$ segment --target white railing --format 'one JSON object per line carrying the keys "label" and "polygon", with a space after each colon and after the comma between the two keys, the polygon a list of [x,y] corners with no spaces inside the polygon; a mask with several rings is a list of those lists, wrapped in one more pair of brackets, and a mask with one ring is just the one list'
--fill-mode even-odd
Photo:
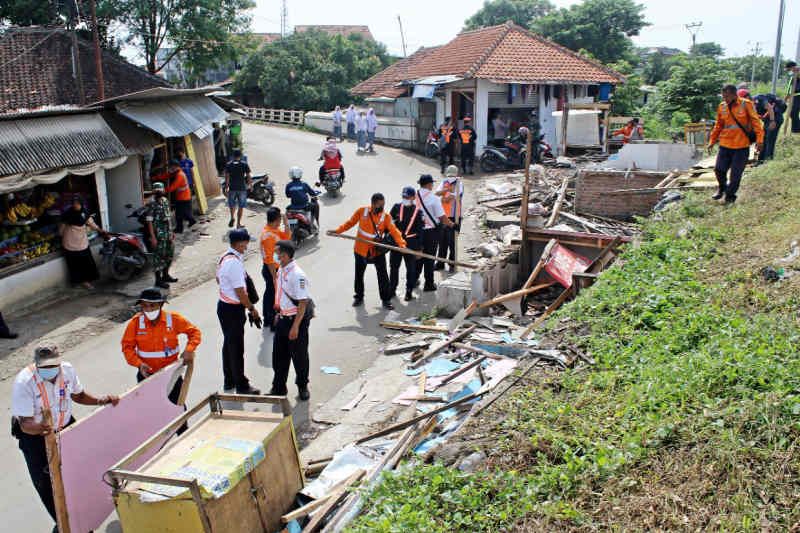
{"label": "white railing", "polygon": [[304,112],[297,110],[269,109],[259,108],[247,108],[247,119],[265,122],[280,123],[285,124],[300,125],[304,125]]}

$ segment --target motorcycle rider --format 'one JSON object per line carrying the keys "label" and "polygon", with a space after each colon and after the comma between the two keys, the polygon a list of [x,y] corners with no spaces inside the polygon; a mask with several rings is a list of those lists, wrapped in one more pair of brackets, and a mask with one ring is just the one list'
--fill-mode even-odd
{"label": "motorcycle rider", "polygon": [[303,171],[299,166],[292,166],[289,171],[289,176],[291,180],[286,186],[285,191],[286,196],[292,201],[286,210],[303,211],[310,211],[318,229],[319,226],[319,209],[318,205],[310,202],[310,197],[317,197],[320,193],[311,188],[306,182],[302,181]]}
{"label": "motorcycle rider", "polygon": [[475,130],[472,126],[472,118],[468,116],[463,119],[464,125],[459,131],[459,137],[461,145],[461,162],[463,174],[474,175],[474,163],[477,134]]}
{"label": "motorcycle rider", "polygon": [[319,182],[323,184],[327,176],[328,171],[338,170],[340,173],[342,183],[344,182],[345,172],[342,163],[343,158],[340,150],[339,150],[333,137],[329,136],[327,139],[320,156],[318,160],[323,161],[323,165],[320,166],[319,171]]}

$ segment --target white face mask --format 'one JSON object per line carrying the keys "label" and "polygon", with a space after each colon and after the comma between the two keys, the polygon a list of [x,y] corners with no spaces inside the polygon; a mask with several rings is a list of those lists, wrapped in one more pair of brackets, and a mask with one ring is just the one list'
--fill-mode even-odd
{"label": "white face mask", "polygon": [[273,258],[276,263],[280,263],[280,257],[278,253],[274,253],[273,256]]}
{"label": "white face mask", "polygon": [[154,321],[159,317],[160,313],[160,308],[159,310],[151,311],[145,311],[143,312],[147,319],[153,321]]}
{"label": "white face mask", "polygon": [[56,378],[60,371],[60,365],[55,367],[37,368],[37,371],[41,379],[48,381],[52,380]]}
{"label": "white face mask", "polygon": [[403,199],[402,201],[404,206],[412,206],[414,202],[413,199]]}

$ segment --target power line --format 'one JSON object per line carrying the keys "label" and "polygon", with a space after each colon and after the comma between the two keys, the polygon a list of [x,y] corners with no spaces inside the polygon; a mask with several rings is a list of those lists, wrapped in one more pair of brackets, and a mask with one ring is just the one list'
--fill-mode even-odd
{"label": "power line", "polygon": [[696,37],[700,30],[703,24],[700,20],[696,22],[692,22],[684,25],[685,27],[690,33],[692,37],[692,47],[696,46]]}
{"label": "power line", "polygon": [[[762,42],[755,42],[753,48],[751,48],[751,55],[753,56],[751,73],[750,84],[751,89],[755,82],[755,74],[757,61],[759,57],[761,50],[761,46]],[[748,45],[752,43],[752,41],[748,41]]]}

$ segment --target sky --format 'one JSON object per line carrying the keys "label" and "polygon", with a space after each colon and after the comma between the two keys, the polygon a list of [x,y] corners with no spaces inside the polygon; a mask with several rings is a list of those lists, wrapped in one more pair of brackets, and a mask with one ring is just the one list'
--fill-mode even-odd
{"label": "sky", "polygon": [[[662,46],[687,50],[691,43],[691,35],[683,25],[699,21],[703,24],[697,36],[697,42],[715,41],[723,46],[726,56],[748,55],[758,42],[763,55],[774,55],[779,4],[779,0],[639,0],[645,7],[645,18],[651,25],[643,29],[640,36],[633,38],[637,46]],[[399,2],[352,0],[287,0],[289,26],[313,24],[357,24],[368,25],[375,38],[386,45],[390,53],[401,56],[403,52],[397,16],[401,17],[406,39],[406,46],[409,54],[420,47],[446,43],[462,29],[465,20],[483,6],[483,0],[438,1],[434,0],[403,0]],[[280,32],[281,0],[256,0],[257,6],[253,13],[252,32]],[[782,46],[784,57],[795,56],[800,28],[800,0],[787,0]],[[559,7],[565,7],[578,2],[567,0],[550,0]]]}

